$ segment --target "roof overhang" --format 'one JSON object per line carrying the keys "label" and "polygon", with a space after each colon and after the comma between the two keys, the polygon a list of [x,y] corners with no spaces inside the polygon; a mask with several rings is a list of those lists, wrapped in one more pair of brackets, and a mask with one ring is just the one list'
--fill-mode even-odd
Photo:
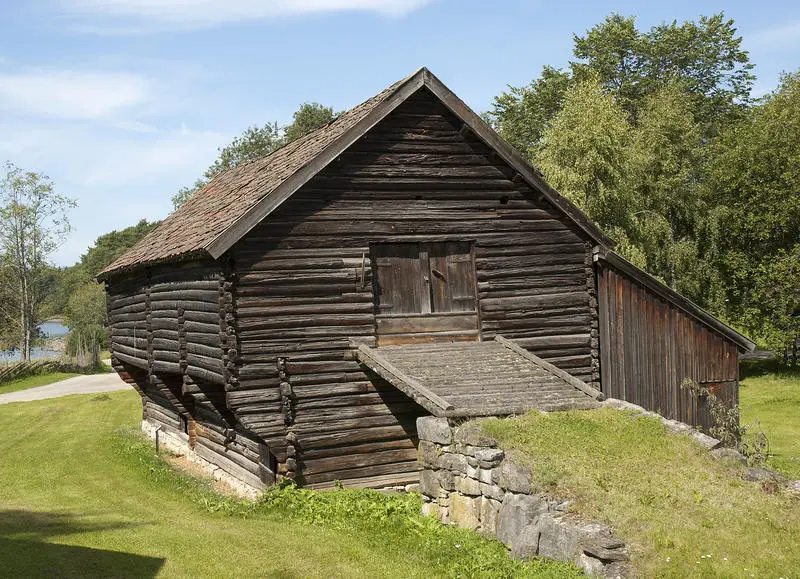
{"label": "roof overhang", "polygon": [[423,67],[403,81],[378,105],[313,159],[293,174],[203,248],[216,260],[270,214],[279,207],[298,190],[423,86],[429,90],[480,139],[497,153],[500,158],[516,171],[527,184],[558,208],[596,243],[607,248],[613,248],[615,244],[571,202],[546,184],[537,170],[504,140],[434,75],[428,69]]}
{"label": "roof overhang", "polygon": [[605,251],[601,248],[595,248],[595,260],[604,262],[628,276],[658,296],[735,344],[743,351],[751,352],[755,349],[756,344],[740,333],[723,322],[707,311],[650,275],[616,253],[610,250]]}

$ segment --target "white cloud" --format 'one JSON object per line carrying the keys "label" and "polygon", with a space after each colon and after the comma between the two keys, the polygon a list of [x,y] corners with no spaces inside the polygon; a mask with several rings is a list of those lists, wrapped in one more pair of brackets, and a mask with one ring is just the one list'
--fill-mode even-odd
{"label": "white cloud", "polygon": [[99,19],[89,23],[79,23],[78,28],[85,31],[113,33],[131,33],[172,29],[195,29],[246,21],[327,12],[355,11],[372,12],[387,16],[402,16],[435,0],[118,0],[111,2],[107,0],[60,0],[61,8],[69,14]]}
{"label": "white cloud", "polygon": [[0,108],[10,109],[44,116],[71,119],[93,120],[106,118],[125,109],[144,103],[149,97],[149,83],[145,78],[133,74],[113,72],[108,73],[67,71],[29,71],[18,73],[0,73]]}
{"label": "white cloud", "polygon": [[796,21],[760,30],[745,36],[745,42],[748,48],[763,51],[780,51],[800,46],[800,21]]}

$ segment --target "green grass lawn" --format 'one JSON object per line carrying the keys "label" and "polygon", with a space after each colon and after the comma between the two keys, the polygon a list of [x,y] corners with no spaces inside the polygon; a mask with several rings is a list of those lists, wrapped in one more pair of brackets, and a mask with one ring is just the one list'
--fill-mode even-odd
{"label": "green grass lawn", "polygon": [[800,479],[800,371],[781,371],[772,365],[752,363],[743,366],[743,378],[740,389],[740,405],[742,409],[742,423],[749,424],[758,421],[770,440],[770,457],[768,461],[770,466],[793,478]]}
{"label": "green grass lawn", "polygon": [[0,384],[0,394],[8,393],[46,385],[80,375],[75,373],[54,372],[56,373],[50,373],[32,376],[16,380],[6,383]]}
{"label": "green grass lawn", "polygon": [[638,577],[797,577],[800,569],[800,499],[782,493],[768,494],[757,484],[741,480],[742,466],[717,462],[688,437],[667,435],[660,421],[606,408],[592,411],[540,414],[535,412],[513,419],[487,419],[482,426],[506,448],[516,449],[522,461],[532,466],[535,487],[574,500],[575,511],[610,524],[617,534],[630,545]]}
{"label": "green grass lawn", "polygon": [[388,497],[372,491],[334,491],[326,493],[288,489],[277,490],[255,504],[222,497],[211,492],[210,483],[175,473],[160,459],[153,456],[153,445],[136,434],[142,405],[135,392],[124,392],[79,396],[0,406],[0,574],[9,576],[220,577],[426,577],[438,576],[529,577],[575,577],[578,571],[570,565],[537,561],[523,564],[509,560],[506,548],[470,532],[443,526],[419,515],[419,498],[415,495]]}

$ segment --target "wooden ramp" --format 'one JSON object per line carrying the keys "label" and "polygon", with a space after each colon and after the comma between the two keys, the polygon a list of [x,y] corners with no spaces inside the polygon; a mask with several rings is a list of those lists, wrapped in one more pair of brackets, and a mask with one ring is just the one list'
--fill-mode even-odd
{"label": "wooden ramp", "polygon": [[435,416],[453,417],[503,416],[522,413],[531,409],[546,411],[595,408],[603,394],[566,372],[541,359],[509,340],[498,336],[493,342],[441,342],[372,348],[362,345],[358,347],[357,356],[361,363],[410,397]]}

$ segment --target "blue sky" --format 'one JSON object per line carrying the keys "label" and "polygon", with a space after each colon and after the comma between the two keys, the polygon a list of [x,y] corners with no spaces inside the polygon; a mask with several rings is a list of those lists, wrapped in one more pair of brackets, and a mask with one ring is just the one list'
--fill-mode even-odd
{"label": "blue sky", "polygon": [[585,31],[613,11],[636,16],[640,29],[666,21],[693,19],[722,10],[735,19],[758,76],[754,92],[761,95],[775,87],[780,73],[800,69],[800,2],[671,1],[663,2],[404,0],[0,0],[0,159],[49,175],[61,192],[79,201],[71,216],[75,231],[53,258],[58,265],[71,265],[98,235],[136,223],[140,218],[159,219],[169,214],[171,197],[180,187],[191,184],[216,157],[217,150],[248,126],[275,120],[286,124],[300,103],[314,100],[341,110],[353,106],[424,64],[473,108],[482,112],[507,84],[522,85],[536,77],[544,63],[564,67],[571,56],[572,34]]}

